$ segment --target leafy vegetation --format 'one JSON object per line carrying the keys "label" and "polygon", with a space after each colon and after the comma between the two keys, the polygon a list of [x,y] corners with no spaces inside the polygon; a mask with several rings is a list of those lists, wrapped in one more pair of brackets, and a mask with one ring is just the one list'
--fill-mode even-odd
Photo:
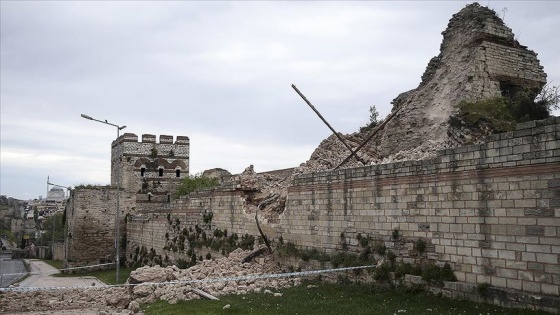
{"label": "leafy vegetation", "polygon": [[[44,231],[38,240],[39,244],[50,244],[53,240],[56,242],[60,242],[64,241],[64,227],[63,216],[64,216],[63,212],[59,212],[45,219],[42,223],[42,228]],[[53,230],[54,232],[54,239],[53,237]]]}
{"label": "leafy vegetation", "polygon": [[[243,295],[235,295],[221,296],[219,301],[203,300],[180,301],[175,304],[170,304],[166,301],[159,301],[152,304],[142,304],[142,310],[146,315],[159,314],[177,315],[182,314],[245,314],[249,315],[316,314],[351,314],[355,315],[370,314],[468,314],[476,315],[483,314],[547,314],[530,310],[514,310],[487,304],[483,304],[462,300],[458,300],[432,295],[422,292],[411,293],[404,290],[381,288],[372,285],[351,283],[342,281],[338,284],[325,283],[313,281],[307,282],[300,286],[280,290],[283,296],[277,297],[262,293],[254,293]],[[308,287],[311,283],[318,287]]]}
{"label": "leafy vegetation", "polygon": [[57,269],[61,269],[63,268],[63,264],[62,261],[54,260],[42,260],[46,263],[56,268]]}
{"label": "leafy vegetation", "polygon": [[516,124],[528,121],[544,119],[549,117],[551,111],[559,109],[560,100],[559,87],[546,85],[538,94],[538,89],[532,88],[516,88],[513,86],[508,86],[504,92],[504,96],[491,98],[475,102],[463,101],[458,104],[459,112],[457,116],[451,117],[450,122],[452,126],[460,126],[463,122],[468,126],[475,127],[484,122],[489,123],[493,128],[495,132],[502,132],[514,130]]}
{"label": "leafy vegetation", "polygon": [[360,129],[361,132],[368,131],[376,127],[379,123],[379,113],[377,110],[375,105],[371,105],[369,109],[370,117],[369,115],[369,120],[368,124]]}
{"label": "leafy vegetation", "polygon": [[298,248],[294,243],[288,242],[283,242],[278,245],[275,251],[281,256],[288,256],[301,258],[303,261],[316,260],[322,262],[330,261],[334,268],[343,267],[361,266],[368,264],[373,264],[374,260],[370,256],[371,252],[371,247],[366,245],[359,254],[355,253],[351,253],[344,250],[335,252],[329,255],[329,254],[322,252],[315,248],[311,249]]}
{"label": "leafy vegetation", "polygon": [[451,125],[456,126],[460,126],[462,120],[468,126],[479,126],[484,121],[492,125],[496,132],[512,131],[515,127],[516,121],[514,115],[510,109],[506,98],[502,97],[497,97],[475,102],[463,101],[459,103],[459,113],[457,117],[451,117]]}
{"label": "leafy vegetation", "polygon": [[207,189],[214,187],[218,185],[217,179],[205,177],[200,173],[199,174],[191,175],[183,179],[175,195],[177,197],[184,196],[196,191]]}

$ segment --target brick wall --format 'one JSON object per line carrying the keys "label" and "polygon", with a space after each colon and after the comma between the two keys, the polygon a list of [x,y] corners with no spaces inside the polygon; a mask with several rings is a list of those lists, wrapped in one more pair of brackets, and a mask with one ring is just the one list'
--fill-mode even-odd
{"label": "brick wall", "polygon": [[[526,292],[559,295],[560,280],[560,117],[519,124],[517,130],[496,135],[486,143],[441,151],[436,158],[422,161],[411,161],[300,175],[289,188],[285,210],[272,225],[262,218],[261,223],[266,234],[272,238],[281,237],[302,247],[315,248],[329,252],[340,249],[341,234],[351,250],[357,248],[356,234],[367,235],[384,242],[388,249],[394,251],[402,258],[411,260],[419,258],[450,263],[460,281],[472,283],[490,283],[495,286],[522,290]],[[159,213],[145,214],[147,220],[128,222],[129,240],[161,252],[162,243],[159,238],[170,227],[160,223],[166,211],[180,218],[185,227],[200,224],[203,213],[211,211],[214,215],[210,229],[218,228],[241,234],[258,235],[253,214],[247,209],[245,192],[234,190],[235,185],[230,185],[231,189],[203,193],[179,200],[168,209]],[[419,239],[425,240],[427,252],[420,258],[411,245]],[[400,239],[395,241],[392,236],[394,230],[399,230]]]}

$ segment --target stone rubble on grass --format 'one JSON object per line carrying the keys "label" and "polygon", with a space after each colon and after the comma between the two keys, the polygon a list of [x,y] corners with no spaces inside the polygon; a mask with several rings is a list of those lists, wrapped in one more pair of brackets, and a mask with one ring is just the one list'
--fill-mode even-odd
{"label": "stone rubble on grass", "polygon": [[268,292],[302,284],[300,278],[286,278],[256,279],[232,281],[220,281],[207,283],[173,284],[164,284],[165,282],[198,280],[255,275],[271,274],[284,272],[273,259],[271,254],[267,254],[247,263],[242,263],[243,259],[252,252],[236,249],[227,257],[203,261],[188,269],[180,269],[176,266],[162,267],[141,267],[132,272],[127,282],[131,286],[125,287],[100,287],[79,289],[43,290],[27,292],[10,291],[0,293],[0,313],[15,313],[33,311],[40,311],[96,309],[107,314],[119,314],[126,315],[140,312],[140,304],[154,302],[159,299],[174,303],[181,300],[188,300],[201,298],[191,289],[198,289],[217,297],[230,294],[244,294],[252,292]]}

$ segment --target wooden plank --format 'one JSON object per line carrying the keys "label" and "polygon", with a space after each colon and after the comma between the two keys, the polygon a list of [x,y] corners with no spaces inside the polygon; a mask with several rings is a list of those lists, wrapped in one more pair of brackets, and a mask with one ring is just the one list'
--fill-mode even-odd
{"label": "wooden plank", "polygon": [[201,296],[202,297],[212,300],[219,300],[218,298],[212,295],[201,290],[195,288],[191,288],[191,292],[192,291],[197,294]]}

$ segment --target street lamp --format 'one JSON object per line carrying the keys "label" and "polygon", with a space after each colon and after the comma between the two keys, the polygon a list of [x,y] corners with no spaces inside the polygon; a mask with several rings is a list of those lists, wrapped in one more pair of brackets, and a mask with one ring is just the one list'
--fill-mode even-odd
{"label": "street lamp", "polygon": [[[116,283],[119,283],[120,259],[120,248],[119,244],[120,224],[120,180],[121,182],[120,173],[120,168],[117,164],[116,171],[117,183],[117,198],[116,221],[115,245],[116,249]],[[117,142],[120,136],[120,130],[126,128],[126,125],[120,126],[110,123],[106,120],[102,121],[102,120],[95,119],[85,114],[81,114],[81,117],[86,119],[95,121],[112,126],[117,128]]]}
{"label": "street lamp", "polygon": [[[70,188],[65,186],[55,184],[50,182],[49,177],[48,175],[47,180],[47,195],[48,197],[49,185],[52,186],[63,188],[64,188],[68,191],[67,192],[71,189]],[[53,217],[52,224],[53,222],[52,231],[52,246],[53,258],[54,256],[54,249],[55,237],[54,237],[56,221],[54,217],[53,215]],[[66,194],[65,192],[64,198],[66,199]],[[63,225],[64,227],[64,223],[63,221]]]}

